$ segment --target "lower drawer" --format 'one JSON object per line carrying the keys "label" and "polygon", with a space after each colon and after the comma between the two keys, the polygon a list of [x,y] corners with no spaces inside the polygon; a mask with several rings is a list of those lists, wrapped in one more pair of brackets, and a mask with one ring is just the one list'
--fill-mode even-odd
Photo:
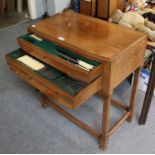
{"label": "lower drawer", "polygon": [[[73,78],[68,76],[65,74],[46,64],[43,64],[44,68],[40,70],[34,70],[18,60],[18,58],[20,58],[23,56],[27,55],[23,50],[19,49],[6,55],[6,59],[9,65],[11,70],[14,72],[21,78],[37,89],[44,94],[45,94],[55,99],[61,103],[62,104],[71,109],[74,109],[78,107],[83,103],[90,97],[97,92],[102,88],[102,77],[99,77],[95,80],[90,83],[87,83]],[[32,59],[36,60],[36,57]]]}

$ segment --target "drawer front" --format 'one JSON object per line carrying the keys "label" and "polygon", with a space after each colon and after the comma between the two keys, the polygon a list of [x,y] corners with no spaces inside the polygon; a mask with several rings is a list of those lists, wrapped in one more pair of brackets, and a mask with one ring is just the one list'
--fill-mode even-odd
{"label": "drawer front", "polygon": [[63,72],[69,76],[73,77],[80,80],[82,79],[83,81],[90,82],[92,81],[101,75],[102,75],[103,69],[103,65],[99,65],[94,69],[90,71],[88,71],[78,66],[76,65],[78,64],[74,64],[58,56],[56,52],[53,54],[45,49],[40,47],[37,45],[28,41],[29,40],[24,39],[21,37],[20,36],[17,40],[22,49],[31,55],[54,67]]}
{"label": "drawer front", "polygon": [[80,91],[80,92],[73,96],[67,93],[56,85],[55,85],[48,80],[40,76],[33,71],[29,68],[11,57],[10,55],[6,55],[6,59],[9,65],[11,70],[15,73],[21,78],[25,81],[44,94],[45,94],[48,96],[49,96],[58,101],[65,106],[70,109],[74,109],[78,107],[83,103],[91,96],[97,92],[101,89],[102,78],[101,77],[96,80],[86,87]]}

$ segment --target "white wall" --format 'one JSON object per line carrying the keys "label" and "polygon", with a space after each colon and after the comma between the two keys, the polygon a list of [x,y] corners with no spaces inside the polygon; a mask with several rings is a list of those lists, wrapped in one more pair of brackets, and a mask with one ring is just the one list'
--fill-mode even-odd
{"label": "white wall", "polygon": [[59,12],[60,12],[65,8],[69,6],[70,2],[70,0],[48,0],[48,13],[49,15],[53,15]]}
{"label": "white wall", "polygon": [[54,15],[55,13],[55,0],[47,0],[47,5],[48,15]]}
{"label": "white wall", "polygon": [[[28,3],[30,11],[30,15],[31,19],[35,19],[41,17],[44,13],[44,3],[43,1],[45,0],[28,0]],[[47,1],[48,13],[49,15],[53,15],[61,11],[68,6],[69,6],[70,2],[70,0],[49,0]]]}
{"label": "white wall", "polygon": [[35,19],[41,17],[44,13],[44,11],[43,0],[28,0],[28,3],[30,14],[31,19]]}

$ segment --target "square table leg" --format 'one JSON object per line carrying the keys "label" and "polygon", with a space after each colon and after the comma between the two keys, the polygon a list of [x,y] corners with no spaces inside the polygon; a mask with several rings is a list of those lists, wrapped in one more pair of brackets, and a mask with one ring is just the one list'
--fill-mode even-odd
{"label": "square table leg", "polygon": [[131,110],[131,114],[128,120],[131,122],[133,118],[135,110],[136,105],[135,107],[137,97],[138,89],[139,80],[141,71],[141,67],[140,67],[135,71],[135,75],[133,85],[131,96],[129,110],[130,112]]}
{"label": "square table leg", "polygon": [[110,118],[109,120],[110,114],[110,110],[112,95],[105,97],[103,95],[104,101],[103,111],[102,126],[102,135],[101,133],[102,137],[101,135],[100,147],[102,150],[106,150],[107,148],[109,137],[109,128]]}
{"label": "square table leg", "polygon": [[[110,110],[112,99],[112,92],[113,92],[109,84],[109,89],[106,90],[108,91],[103,90],[104,94],[103,92],[104,105],[103,108],[102,125],[102,131],[101,135],[100,148],[104,150],[106,150],[109,138],[109,137],[122,123],[126,120],[132,121],[135,109],[136,103],[137,94],[138,90],[138,84],[140,76],[141,70],[141,66],[135,70],[135,75],[133,85],[131,96],[129,108],[127,111],[128,111],[125,116],[122,117],[122,118],[115,126],[112,130],[109,130],[110,118]],[[109,83],[110,85],[110,80]]]}

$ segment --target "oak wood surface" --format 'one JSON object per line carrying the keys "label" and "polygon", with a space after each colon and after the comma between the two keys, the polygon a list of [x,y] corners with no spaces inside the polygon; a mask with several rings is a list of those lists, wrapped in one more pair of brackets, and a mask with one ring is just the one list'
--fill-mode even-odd
{"label": "oak wood surface", "polygon": [[[136,45],[146,38],[146,35],[140,32],[134,31],[129,29],[122,26],[119,26],[115,24],[109,23],[105,21],[81,14],[74,13],[73,11],[65,11],[65,12],[58,14],[38,23],[28,28],[29,32],[35,33],[43,38],[56,43],[66,48],[70,49],[76,53],[80,54],[88,58],[89,56],[92,59],[100,61],[111,61],[117,58],[121,55],[128,49]],[[63,38],[65,40],[60,40]]]}
{"label": "oak wood surface", "polygon": [[85,102],[86,100],[94,94],[98,92],[102,87],[102,78],[100,77],[95,80],[82,90],[74,96],[72,96],[67,93],[60,88],[53,84],[47,80],[39,76],[34,72],[30,69],[24,65],[23,65],[16,60],[7,55],[6,58],[9,65],[14,72],[23,79],[34,87],[41,91],[42,93],[47,94],[51,97],[55,99],[70,109],[75,109]]}
{"label": "oak wood surface", "polygon": [[119,107],[121,109],[126,110],[124,111],[129,111],[129,106],[128,106],[125,104],[121,102],[116,100],[117,99],[112,99],[111,103],[112,101],[112,105]]}
{"label": "oak wood surface", "polygon": [[17,38],[18,43],[23,50],[24,50],[31,55],[54,67],[70,76],[80,80],[82,79],[83,81],[90,82],[97,78],[98,77],[103,74],[103,68],[104,66],[102,64],[97,67],[91,71],[87,71],[65,60],[59,57],[49,53],[43,49],[19,37],[20,38]]}
{"label": "oak wood surface", "polygon": [[124,115],[113,127],[110,131],[109,130],[108,136],[111,136],[120,126],[121,125],[130,117],[131,113],[130,111],[125,114]]}
{"label": "oak wood surface", "polygon": [[141,66],[135,70],[135,75],[134,79],[132,92],[131,95],[130,104],[129,108],[131,112],[131,114],[129,118],[130,123],[131,122],[133,118],[136,106],[135,104],[136,104],[137,95],[138,91],[138,86],[141,70]]}
{"label": "oak wood surface", "polygon": [[146,40],[144,40],[139,43],[131,48],[130,48],[115,61],[113,62],[111,67],[112,73],[111,78],[112,76],[112,84],[114,88],[118,86],[120,83],[120,81],[124,81],[130,74],[140,66],[142,66],[142,65],[144,61],[145,52],[146,46]]}

